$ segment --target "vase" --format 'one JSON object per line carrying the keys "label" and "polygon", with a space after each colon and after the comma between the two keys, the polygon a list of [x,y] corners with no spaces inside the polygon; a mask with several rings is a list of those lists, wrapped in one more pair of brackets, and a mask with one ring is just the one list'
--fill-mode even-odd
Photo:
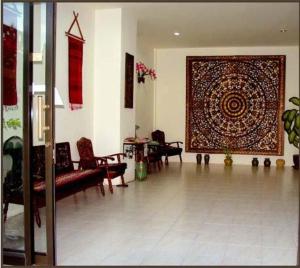
{"label": "vase", "polygon": [[202,159],[202,155],[201,154],[197,154],[196,156],[197,164],[200,164],[201,166]]}
{"label": "vase", "polygon": [[204,158],[205,165],[208,165],[209,163],[210,157],[207,153],[206,155],[205,153]]}
{"label": "vase", "polygon": [[266,167],[270,167],[271,166],[271,162],[269,158],[265,158],[264,163],[265,168]]}
{"label": "vase", "polygon": [[293,168],[297,170],[299,170],[299,156],[300,155],[296,154],[294,155],[293,156],[293,161],[294,165]]}
{"label": "vase", "polygon": [[252,166],[255,167],[257,167],[259,164],[258,158],[254,157],[256,158],[253,158],[252,162]]}
{"label": "vase", "polygon": [[276,162],[276,166],[279,168],[283,168],[285,165],[285,160],[283,159],[277,159]]}
{"label": "vase", "polygon": [[145,83],[145,77],[143,76],[138,76],[138,83]]}
{"label": "vase", "polygon": [[225,166],[232,166],[233,160],[230,158],[225,158],[224,161]]}
{"label": "vase", "polygon": [[140,161],[136,163],[135,170],[135,176],[137,180],[142,181],[146,179],[147,175],[147,168],[146,163],[142,162],[144,161]]}

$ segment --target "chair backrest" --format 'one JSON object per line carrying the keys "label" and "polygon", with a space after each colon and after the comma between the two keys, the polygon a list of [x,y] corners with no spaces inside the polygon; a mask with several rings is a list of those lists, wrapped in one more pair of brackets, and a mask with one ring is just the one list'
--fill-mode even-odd
{"label": "chair backrest", "polygon": [[97,167],[97,162],[94,155],[92,144],[91,140],[84,137],[80,138],[81,139],[77,141],[77,147],[80,159],[80,163],[82,168],[85,169],[93,169]]}
{"label": "chair backrest", "polygon": [[40,145],[38,146],[34,146],[32,150],[32,173],[35,180],[45,180],[45,147],[44,145]]}
{"label": "chair backrest", "polygon": [[165,135],[163,131],[157,130],[153,132],[152,133],[152,139],[153,141],[157,141],[159,144],[164,145],[165,145]]}
{"label": "chair backrest", "polygon": [[69,142],[63,142],[59,143],[56,143],[56,160],[55,169],[56,175],[57,175],[69,172],[74,170],[74,167],[71,156],[70,146]]}
{"label": "chair backrest", "polygon": [[16,136],[12,136],[4,142],[3,147],[3,155],[8,155],[11,157],[12,161],[11,170],[10,170],[6,173],[6,177],[4,179],[6,191],[11,193],[12,192],[17,192],[15,191],[22,192],[23,190],[23,179],[22,175],[23,155],[23,141],[20,137]]}
{"label": "chair backrest", "polygon": [[[55,171],[55,175],[57,175],[67,173],[74,170],[74,166],[72,161],[69,142],[62,142],[56,144],[56,156]],[[38,146],[34,146],[33,149],[32,158],[33,164],[32,166],[34,179],[37,180],[45,180],[45,147],[44,145],[40,145]]]}

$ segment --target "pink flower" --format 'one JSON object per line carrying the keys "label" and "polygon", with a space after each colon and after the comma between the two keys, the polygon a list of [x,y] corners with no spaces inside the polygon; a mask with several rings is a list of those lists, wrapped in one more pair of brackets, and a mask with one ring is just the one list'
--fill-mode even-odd
{"label": "pink flower", "polygon": [[152,80],[156,79],[157,78],[155,70],[151,68],[146,67],[144,63],[140,62],[137,62],[136,65],[136,70],[138,77],[143,77],[147,75],[149,75]]}

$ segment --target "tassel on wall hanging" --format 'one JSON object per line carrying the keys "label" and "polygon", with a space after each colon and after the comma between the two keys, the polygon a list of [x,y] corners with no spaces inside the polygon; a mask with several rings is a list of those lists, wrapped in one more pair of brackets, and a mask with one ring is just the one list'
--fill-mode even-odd
{"label": "tassel on wall hanging", "polygon": [[[83,103],[82,92],[82,74],[83,52],[83,44],[85,43],[78,20],[79,14],[73,11],[74,19],[69,29],[66,33],[66,35],[68,38],[68,42],[69,64],[69,101],[71,110],[79,109],[82,108]],[[72,28],[76,22],[80,36],[77,36],[71,33]]]}

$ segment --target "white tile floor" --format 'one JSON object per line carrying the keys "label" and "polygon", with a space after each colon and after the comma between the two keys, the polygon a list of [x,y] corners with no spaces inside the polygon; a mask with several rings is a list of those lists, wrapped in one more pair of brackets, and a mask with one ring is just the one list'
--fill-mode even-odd
{"label": "white tile floor", "polygon": [[145,182],[131,182],[128,188],[115,188],[113,196],[106,189],[106,197],[101,196],[100,191],[93,188],[69,197],[57,203],[57,252],[59,265],[210,265],[296,265],[298,226],[298,173],[288,167],[282,170],[275,167],[268,169],[261,167],[254,169],[250,166],[235,166],[225,169],[223,165],[198,166],[192,163],[188,164],[170,163],[169,167],[165,167],[161,172],[151,174]]}

